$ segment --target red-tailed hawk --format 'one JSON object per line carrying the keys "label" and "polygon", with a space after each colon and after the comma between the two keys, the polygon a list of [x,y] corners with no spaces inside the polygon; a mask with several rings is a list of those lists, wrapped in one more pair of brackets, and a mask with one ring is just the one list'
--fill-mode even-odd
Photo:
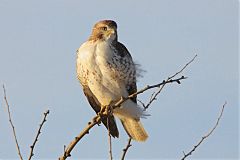
{"label": "red-tailed hawk", "polygon": [[[122,43],[118,42],[117,29],[117,23],[111,20],[104,20],[95,24],[92,30],[92,33],[87,41],[81,45],[77,52],[77,76],[82,86],[84,93],[93,109],[94,109],[97,114],[105,106],[113,105],[115,103],[122,97],[126,97],[137,91],[136,82],[136,68],[131,56],[126,47]],[[101,120],[106,127],[109,126],[110,134],[114,137],[119,137],[119,134],[115,120],[115,116],[120,119],[126,131],[131,138],[137,141],[145,141],[148,136],[139,119],[145,115],[142,108],[137,105],[136,97],[135,97],[126,101],[119,107],[113,110],[113,115],[109,117],[108,123],[106,117],[101,117]]]}

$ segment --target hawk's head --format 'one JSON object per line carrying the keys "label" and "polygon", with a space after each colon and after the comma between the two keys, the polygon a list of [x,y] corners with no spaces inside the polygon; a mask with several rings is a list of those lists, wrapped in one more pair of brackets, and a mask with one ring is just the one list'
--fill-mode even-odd
{"label": "hawk's head", "polygon": [[89,39],[90,40],[95,40],[93,41],[100,40],[108,41],[112,42],[117,41],[117,26],[116,22],[115,22],[111,20],[103,20],[98,22],[94,25],[94,26],[92,30],[92,33]]}

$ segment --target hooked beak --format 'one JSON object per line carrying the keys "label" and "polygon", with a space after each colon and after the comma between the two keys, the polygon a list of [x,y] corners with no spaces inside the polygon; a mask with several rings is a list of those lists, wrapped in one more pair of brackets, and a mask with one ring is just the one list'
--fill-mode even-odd
{"label": "hooked beak", "polygon": [[109,29],[107,32],[108,37],[109,36],[117,34],[116,33],[115,29]]}

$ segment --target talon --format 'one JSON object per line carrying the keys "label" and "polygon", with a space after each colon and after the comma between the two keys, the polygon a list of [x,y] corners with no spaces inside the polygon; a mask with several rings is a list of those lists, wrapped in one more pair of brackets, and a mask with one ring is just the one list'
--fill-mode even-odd
{"label": "talon", "polygon": [[107,111],[106,113],[108,107],[106,106],[102,106],[100,111],[99,114],[100,116],[105,115],[107,115]]}
{"label": "talon", "polygon": [[122,95],[120,100],[124,100],[124,97]]}
{"label": "talon", "polygon": [[113,109],[111,105],[106,105],[108,106],[102,106],[100,112],[98,113],[101,117],[102,116],[112,115],[113,111]]}
{"label": "talon", "polygon": [[112,106],[108,106],[107,109],[107,113],[108,115],[112,115],[113,113],[113,107]]}

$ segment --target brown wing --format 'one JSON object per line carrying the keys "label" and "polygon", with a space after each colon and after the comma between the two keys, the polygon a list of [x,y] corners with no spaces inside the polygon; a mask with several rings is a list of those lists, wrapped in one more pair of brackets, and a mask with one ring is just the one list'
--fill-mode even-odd
{"label": "brown wing", "polygon": [[[96,113],[100,112],[101,106],[100,104],[89,88],[87,86],[83,86],[83,89],[84,93],[88,100],[90,104]],[[119,133],[118,130],[115,120],[114,116],[110,116],[109,119],[109,128],[110,134],[114,137],[119,137]],[[101,120],[107,129],[108,129],[107,121],[107,117],[101,117]]]}
{"label": "brown wing", "polygon": [[[134,70],[130,75],[130,76],[132,79],[127,85],[127,90],[129,94],[130,95],[136,92],[137,92],[136,77],[136,68],[131,56],[131,55],[127,49],[122,43],[118,42],[117,41],[116,47],[118,55],[122,57],[127,57],[129,60],[132,66],[133,68],[134,66]],[[132,100],[132,101],[136,103],[137,103],[137,96],[130,99]]]}
{"label": "brown wing", "polygon": [[[128,82],[126,87],[127,87],[128,94],[130,95],[136,92],[137,92],[136,79],[136,68],[131,56],[128,50],[127,49],[122,43],[118,42],[116,46],[118,53],[118,55],[122,57],[123,58],[127,58],[130,63],[129,62],[130,67],[132,67],[135,69],[130,73],[129,74],[127,78],[129,79],[130,76],[131,80],[129,81]],[[123,126],[125,130],[129,136],[129,137],[133,138],[128,130],[129,126],[128,128],[127,122],[126,124],[125,121],[121,120]],[[132,101],[136,103],[137,103],[137,96],[130,99],[132,100]]]}
{"label": "brown wing", "polygon": [[[137,92],[137,89],[136,82],[133,83],[128,86],[128,91],[129,95],[133,94],[133,93]],[[132,101],[136,103],[137,103],[137,96],[134,97],[130,99],[132,100]]]}

